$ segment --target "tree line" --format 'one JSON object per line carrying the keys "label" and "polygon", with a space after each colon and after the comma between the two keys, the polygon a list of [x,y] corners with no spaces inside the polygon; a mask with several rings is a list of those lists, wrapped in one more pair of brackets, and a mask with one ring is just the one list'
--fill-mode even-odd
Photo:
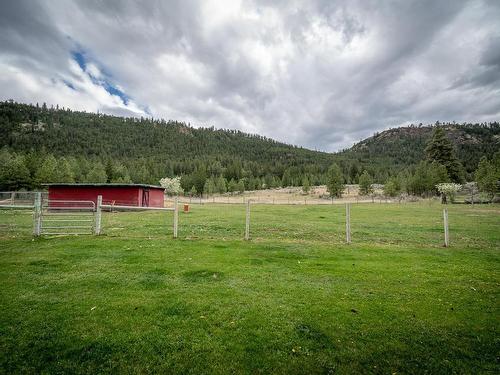
{"label": "tree line", "polygon": [[[195,129],[184,123],[151,118],[129,118],[74,111],[65,108],[31,105],[6,101],[0,103],[0,190],[40,189],[46,183],[68,182],[85,183],[97,182],[158,184],[161,178],[181,176],[180,185],[186,194],[197,195],[292,186],[302,186],[305,192],[312,186],[329,184],[335,180],[337,185],[350,184],[370,185],[374,183],[385,184],[389,195],[394,191],[417,195],[436,193],[435,182],[474,180],[477,167],[488,163],[486,170],[496,169],[497,158],[492,155],[498,147],[499,123],[479,124],[437,124],[431,127],[413,126],[391,130],[374,136],[349,149],[336,154],[313,151],[234,130],[223,130],[212,127]],[[456,147],[448,140],[450,134],[466,139]],[[437,134],[432,136],[434,148],[428,146],[429,130]],[[340,189],[332,186],[334,192]],[[478,161],[486,156],[486,161]]]}
{"label": "tree line", "polygon": [[[426,145],[424,158],[417,164],[401,171],[397,174],[386,179],[384,186],[384,195],[394,197],[403,194],[419,196],[428,196],[440,194],[439,184],[454,183],[459,186],[467,181],[473,180],[479,190],[487,194],[492,199],[500,190],[500,151],[495,152],[489,160],[485,155],[480,160],[476,169],[472,174],[467,172],[457,156],[455,148],[447,136],[443,127],[435,127],[431,138]],[[344,191],[344,185],[346,178],[338,164],[334,163],[328,170],[327,189],[332,197],[341,197]],[[359,188],[361,196],[373,193],[374,179],[365,169],[359,178]],[[468,189],[474,189],[470,184]]]}

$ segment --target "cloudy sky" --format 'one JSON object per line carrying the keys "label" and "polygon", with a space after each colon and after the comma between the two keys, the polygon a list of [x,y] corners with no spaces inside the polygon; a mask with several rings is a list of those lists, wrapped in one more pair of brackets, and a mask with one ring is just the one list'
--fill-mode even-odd
{"label": "cloudy sky", "polygon": [[35,103],[57,104],[74,109],[137,116],[145,115],[189,122],[194,126],[238,129],[319,150],[336,151],[386,128],[411,123],[432,123],[436,121],[500,121],[500,1],[421,0],[379,1],[291,0],[259,1],[218,0],[140,1],[55,1],[2,0],[0,6],[0,98]]}

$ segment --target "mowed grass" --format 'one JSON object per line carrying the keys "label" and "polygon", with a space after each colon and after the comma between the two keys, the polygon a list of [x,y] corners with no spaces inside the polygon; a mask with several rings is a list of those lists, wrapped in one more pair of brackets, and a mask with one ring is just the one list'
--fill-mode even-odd
{"label": "mowed grass", "polygon": [[172,214],[164,212],[104,213],[102,236],[31,238],[31,216],[0,211],[0,369],[2,373],[276,373],[280,374],[341,373],[498,373],[500,369],[499,307],[500,259],[500,206],[449,206],[451,247],[443,248],[442,205],[425,203],[400,205],[370,204],[351,205],[352,244],[345,245],[344,206],[252,206],[251,241],[243,241],[245,210],[244,205],[216,205],[192,206],[189,214],[180,214],[179,239],[172,239]]}

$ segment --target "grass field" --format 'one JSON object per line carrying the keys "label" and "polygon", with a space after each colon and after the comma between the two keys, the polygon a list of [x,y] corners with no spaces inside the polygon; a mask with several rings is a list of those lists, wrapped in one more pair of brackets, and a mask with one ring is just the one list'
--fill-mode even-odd
{"label": "grass field", "polygon": [[500,302],[500,206],[449,206],[451,247],[443,248],[441,205],[425,203],[398,205],[374,204],[352,205],[352,244],[345,245],[343,206],[252,206],[251,241],[244,241],[244,205],[196,205],[188,215],[180,214],[179,239],[172,239],[171,212],[105,213],[103,220],[104,236],[31,238],[31,217],[17,212],[0,212],[0,373],[276,373],[281,374],[378,373],[382,374],[449,373],[498,373],[500,369]]}

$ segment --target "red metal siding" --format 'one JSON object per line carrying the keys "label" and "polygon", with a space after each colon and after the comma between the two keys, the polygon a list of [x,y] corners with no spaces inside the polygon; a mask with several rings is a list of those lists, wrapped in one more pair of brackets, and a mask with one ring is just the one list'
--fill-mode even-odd
{"label": "red metal siding", "polygon": [[149,194],[149,206],[152,207],[164,207],[164,190],[162,189],[150,189]]}
{"label": "red metal siding", "polygon": [[49,200],[63,200],[90,201],[97,202],[97,196],[102,195],[104,204],[126,205],[137,206],[142,206],[143,189],[149,190],[150,197],[149,202],[149,207],[163,207],[163,189],[147,188],[131,186],[130,187],[124,186],[64,186],[49,186]]}

